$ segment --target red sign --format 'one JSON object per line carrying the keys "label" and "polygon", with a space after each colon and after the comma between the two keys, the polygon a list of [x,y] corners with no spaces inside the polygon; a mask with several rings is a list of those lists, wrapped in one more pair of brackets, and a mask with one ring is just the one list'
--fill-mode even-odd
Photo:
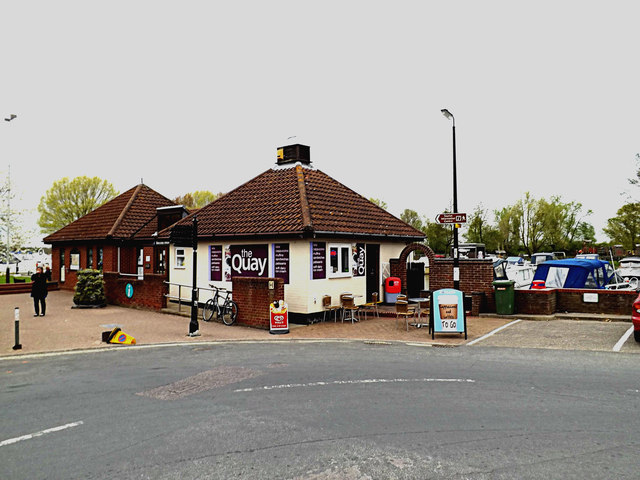
{"label": "red sign", "polygon": [[287,304],[283,301],[278,301],[280,302],[275,302],[270,305],[270,333],[289,333],[288,311]]}
{"label": "red sign", "polygon": [[453,224],[466,223],[467,219],[466,213],[442,213],[436,216],[436,222],[440,224]]}

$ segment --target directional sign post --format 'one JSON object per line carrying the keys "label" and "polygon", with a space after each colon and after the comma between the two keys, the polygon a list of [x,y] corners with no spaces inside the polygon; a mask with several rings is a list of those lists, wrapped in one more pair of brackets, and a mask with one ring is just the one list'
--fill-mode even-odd
{"label": "directional sign post", "polygon": [[467,213],[441,213],[435,217],[437,223],[442,224],[461,224],[467,222]]}

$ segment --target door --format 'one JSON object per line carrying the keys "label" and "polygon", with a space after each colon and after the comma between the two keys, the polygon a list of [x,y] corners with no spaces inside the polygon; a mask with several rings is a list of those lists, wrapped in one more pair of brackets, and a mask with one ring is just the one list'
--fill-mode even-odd
{"label": "door", "polygon": [[412,262],[408,264],[407,273],[407,295],[411,298],[420,297],[421,291],[425,289],[424,279],[425,277],[425,272],[424,270],[425,264],[420,262]]}
{"label": "door", "polygon": [[381,289],[380,268],[380,246],[377,244],[366,244],[366,299],[367,303],[371,300],[371,296],[374,292],[378,292],[378,296],[379,300],[383,299],[383,295],[380,293]]}

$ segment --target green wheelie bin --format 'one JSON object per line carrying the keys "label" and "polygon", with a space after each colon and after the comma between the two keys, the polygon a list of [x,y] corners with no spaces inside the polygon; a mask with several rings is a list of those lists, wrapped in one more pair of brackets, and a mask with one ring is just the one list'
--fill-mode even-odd
{"label": "green wheelie bin", "polygon": [[495,280],[493,284],[495,292],[496,313],[502,315],[509,315],[514,314],[515,308],[515,301],[514,286],[515,282],[511,280]]}

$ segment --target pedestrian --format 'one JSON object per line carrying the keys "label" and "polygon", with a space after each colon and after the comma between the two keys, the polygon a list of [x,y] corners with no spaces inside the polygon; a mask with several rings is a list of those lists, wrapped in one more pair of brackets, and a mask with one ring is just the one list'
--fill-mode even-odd
{"label": "pedestrian", "polygon": [[52,273],[49,265],[47,263],[45,266],[45,271],[44,273],[47,281],[52,281]]}
{"label": "pedestrian", "polygon": [[47,288],[47,279],[43,271],[42,266],[37,266],[36,273],[31,276],[32,284],[31,293],[31,297],[33,297],[34,307],[35,312],[34,316],[45,316],[46,310],[46,298],[48,293]]}

